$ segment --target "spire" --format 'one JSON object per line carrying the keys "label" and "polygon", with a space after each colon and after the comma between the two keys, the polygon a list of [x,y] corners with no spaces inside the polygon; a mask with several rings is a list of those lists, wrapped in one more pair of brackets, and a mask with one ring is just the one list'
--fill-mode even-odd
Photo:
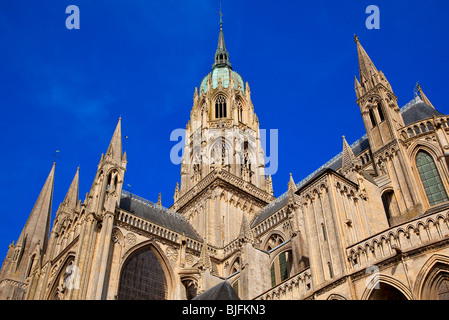
{"label": "spire", "polygon": [[240,230],[239,239],[243,240],[244,242],[248,242],[252,243],[254,241],[254,237],[251,229],[246,215],[245,210],[243,210],[242,220]]}
{"label": "spire", "polygon": [[430,101],[424,93],[421,87],[418,82],[417,87],[418,90],[422,101],[429,106],[435,109],[431,102]]}
{"label": "spire", "polygon": [[78,203],[79,191],[79,167],[78,167],[75,175],[69,188],[64,200],[62,204],[65,208],[71,210],[75,210]]}
{"label": "spire", "polygon": [[290,178],[289,178],[287,194],[288,198],[288,202],[292,204],[295,202],[295,193],[297,190],[297,188],[292,176],[292,173],[290,173]]}
{"label": "spire", "polygon": [[216,67],[223,67],[225,66],[231,69],[232,69],[232,65],[229,61],[229,54],[226,48],[224,39],[223,30],[223,24],[222,19],[223,15],[220,7],[220,28],[218,44],[217,49],[215,55],[215,62],[212,67],[213,70]]}
{"label": "spire", "polygon": [[290,176],[288,184],[288,189],[291,189],[295,191],[297,190],[297,188],[292,176],[292,173],[290,173]]}
{"label": "spire", "polygon": [[373,75],[378,74],[378,70],[376,68],[368,55],[360,43],[359,39],[356,35],[355,37],[355,41],[357,45],[357,48],[359,64],[360,81],[362,85],[367,81],[371,80]]}
{"label": "spire", "polygon": [[49,236],[52,203],[54,180],[55,168],[56,162],[54,162],[51,170],[40,193],[16,244],[22,246],[22,250],[34,250],[37,244],[41,243],[41,249],[45,252]]}
{"label": "spire", "polygon": [[353,169],[358,170],[359,166],[359,163],[352,150],[345,138],[345,136],[342,136],[343,140],[343,144],[342,159],[341,171],[346,177],[350,179],[354,179],[353,170]]}
{"label": "spire", "polygon": [[122,160],[122,148],[121,127],[121,117],[120,117],[112,138],[109,146],[106,153],[105,158],[106,159],[112,161],[116,163],[121,164]]}

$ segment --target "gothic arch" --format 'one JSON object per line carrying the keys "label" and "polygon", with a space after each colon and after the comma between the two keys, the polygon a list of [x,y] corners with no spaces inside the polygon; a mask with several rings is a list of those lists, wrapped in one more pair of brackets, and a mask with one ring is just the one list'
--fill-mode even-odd
{"label": "gothic arch", "polygon": [[[207,152],[208,157],[209,165],[215,164],[216,166],[218,160],[223,161],[217,158],[215,152],[219,152],[220,159],[223,155],[222,152],[225,152],[224,156],[225,156],[224,164],[221,165],[228,165],[232,164],[233,146],[232,142],[226,137],[220,136],[214,138],[212,142],[209,145]],[[224,145],[224,150],[223,148]]]}
{"label": "gothic arch", "polygon": [[[47,300],[53,300],[60,299],[61,297],[64,293],[63,289],[65,289],[65,285],[62,277],[65,275],[67,267],[73,262],[75,261],[75,253],[73,252],[69,252],[63,260],[63,261],[55,274],[57,274],[56,275],[52,281],[51,288],[51,289],[47,295]],[[63,285],[64,287],[60,286]]]}
{"label": "gothic arch", "polygon": [[245,101],[241,97],[237,97],[235,100],[235,108],[237,108],[237,118],[239,122],[246,122],[243,120],[247,120],[248,114]]}
{"label": "gothic arch", "polygon": [[185,299],[190,300],[197,296],[197,292],[199,280],[197,276],[195,275],[189,274],[191,275],[185,275],[180,277],[181,284],[184,286],[185,290]]}
{"label": "gothic arch", "polygon": [[[418,190],[423,200],[430,206],[436,205],[444,201],[448,201],[448,194],[449,186],[447,182],[448,176],[447,167],[438,160],[441,159],[441,152],[435,148],[432,144],[421,140],[412,150],[414,150],[410,153],[413,173],[418,186]],[[423,175],[434,171],[434,169],[428,169],[431,171],[426,171],[426,166],[435,165],[436,172],[433,179],[434,180],[424,179],[430,184],[426,186],[423,180]],[[431,188],[432,185],[438,185],[442,186],[442,191],[441,188],[430,192],[432,196],[429,198],[428,188]],[[420,171],[420,165],[417,163],[420,156],[423,161],[421,164],[421,168],[424,172]],[[425,157],[430,157],[428,162]],[[437,193],[437,197],[435,199],[435,193]],[[435,203],[431,203],[433,199]],[[434,179],[438,180],[436,183]]]}
{"label": "gothic arch", "polygon": [[387,220],[389,226],[391,226],[391,219],[399,215],[400,211],[399,206],[394,190],[390,185],[382,190],[380,190],[381,198],[386,216]]}
{"label": "gothic arch", "polygon": [[119,281],[117,281],[116,292],[117,296],[119,296],[120,286],[122,274],[125,264],[133,255],[145,250],[151,250],[159,261],[161,267],[165,277],[167,287],[167,291],[165,299],[169,300],[174,299],[175,295],[175,287],[176,289],[174,273],[172,269],[169,261],[162,249],[154,240],[147,240],[131,248],[123,255],[119,268]]}
{"label": "gothic arch", "polygon": [[[229,276],[236,272],[237,271],[240,271],[240,255],[237,255],[232,261],[229,265],[229,269],[228,276]],[[236,271],[234,271],[232,270],[237,269]],[[238,265],[238,269],[237,268]]]}
{"label": "gothic arch", "polygon": [[332,294],[326,299],[329,300],[348,300],[345,297],[339,294]]}
{"label": "gothic arch", "polygon": [[433,300],[438,299],[437,292],[439,286],[443,280],[449,281],[449,257],[444,255],[434,254],[426,261],[420,270],[417,276],[415,283],[414,291],[418,299],[425,300]]}
{"label": "gothic arch", "polygon": [[[398,298],[404,298],[408,300],[413,300],[412,294],[407,286],[398,280],[392,277],[381,274],[374,274],[368,282],[369,277],[364,280],[368,281],[365,286],[365,289],[361,297],[361,300],[375,300],[373,298],[376,293],[375,290],[383,290],[391,292],[394,292],[394,296]],[[382,294],[382,291],[379,292]]]}
{"label": "gothic arch", "polygon": [[428,141],[422,140],[414,140],[410,145],[408,149],[409,149],[409,155],[410,159],[415,159],[416,156],[419,151],[423,150],[427,152],[432,155],[435,159],[438,159],[443,156],[443,154],[439,148],[439,147],[432,143]]}
{"label": "gothic arch", "polygon": [[217,120],[218,119],[229,118],[230,116],[230,101],[229,96],[220,91],[215,95],[212,99],[213,102],[211,106],[213,109],[213,119]]}
{"label": "gothic arch", "polygon": [[281,238],[282,238],[283,242],[282,243],[286,241],[285,239],[287,239],[284,233],[278,230],[272,230],[267,236],[263,243],[262,247],[264,251],[265,250],[268,251],[274,248],[268,249],[268,245],[273,236],[277,236]]}

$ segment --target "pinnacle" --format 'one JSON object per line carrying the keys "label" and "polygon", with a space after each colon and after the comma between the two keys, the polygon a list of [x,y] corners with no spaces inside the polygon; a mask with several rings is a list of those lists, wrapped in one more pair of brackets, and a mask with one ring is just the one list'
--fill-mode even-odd
{"label": "pinnacle", "polygon": [[362,83],[366,80],[367,80],[371,79],[371,75],[373,74],[377,74],[379,72],[376,68],[365,50],[362,46],[357,36],[355,36],[357,47],[357,48],[359,63],[360,80]]}
{"label": "pinnacle", "polygon": [[64,205],[69,209],[75,209],[77,205],[78,201],[79,193],[79,168],[78,166],[76,173],[70,186],[63,202]]}
{"label": "pinnacle", "polygon": [[121,164],[122,160],[122,148],[121,127],[121,117],[120,117],[117,125],[113,135],[105,157],[114,162],[118,164]]}
{"label": "pinnacle", "polygon": [[424,93],[420,85],[418,84],[417,83],[417,88],[420,94],[421,98],[422,101],[429,106],[435,109],[435,108],[427,97]]}

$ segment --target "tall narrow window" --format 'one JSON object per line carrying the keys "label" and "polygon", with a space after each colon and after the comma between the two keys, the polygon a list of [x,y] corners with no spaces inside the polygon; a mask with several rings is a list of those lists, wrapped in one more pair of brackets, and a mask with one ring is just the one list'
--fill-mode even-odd
{"label": "tall narrow window", "polygon": [[291,251],[287,251],[279,254],[274,260],[270,268],[271,281],[272,287],[287,279],[290,275],[292,264],[292,255]]}
{"label": "tall narrow window", "polygon": [[381,198],[382,200],[385,212],[388,222],[389,226],[391,226],[391,219],[393,216],[397,216],[399,212],[399,210],[395,196],[393,191],[391,190],[383,193]]}
{"label": "tall narrow window", "polygon": [[333,273],[333,269],[331,264],[332,263],[328,262],[329,275],[331,279],[332,278],[334,277]]}
{"label": "tall narrow window", "polygon": [[369,109],[369,115],[373,129],[376,125],[376,123],[375,116],[373,110],[374,109]]}
{"label": "tall narrow window", "polygon": [[243,122],[243,109],[242,102],[239,100],[237,100],[237,106],[238,120],[239,122]]}
{"label": "tall narrow window", "polygon": [[227,117],[227,113],[226,100],[224,96],[221,95],[217,97],[215,103],[215,117],[216,119],[225,118]]}
{"label": "tall narrow window", "polygon": [[385,120],[385,119],[382,108],[382,104],[380,103],[378,103],[378,111],[381,123],[382,122]]}
{"label": "tall narrow window", "polygon": [[323,240],[326,241],[327,241],[327,236],[325,227],[323,222],[321,225],[321,226],[323,234]]}
{"label": "tall narrow window", "polygon": [[429,202],[431,206],[445,202],[449,200],[440,176],[437,169],[436,165],[431,155],[424,151],[419,151],[416,157],[416,165],[424,188]]}

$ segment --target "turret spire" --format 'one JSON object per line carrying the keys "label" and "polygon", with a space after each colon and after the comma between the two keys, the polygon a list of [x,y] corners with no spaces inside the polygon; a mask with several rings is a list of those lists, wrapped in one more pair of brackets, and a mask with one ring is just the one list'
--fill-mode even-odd
{"label": "turret spire", "polygon": [[75,210],[76,207],[78,202],[79,192],[79,167],[78,167],[75,175],[66,195],[64,200],[62,204],[66,208],[70,210]]}
{"label": "turret spire", "polygon": [[34,250],[37,243],[40,243],[42,251],[45,251],[49,236],[53,192],[55,168],[56,162],[54,162],[52,168],[40,193],[17,242],[18,246],[22,246],[22,250]]}
{"label": "turret spire", "polygon": [[371,60],[367,53],[364,49],[360,43],[359,39],[356,35],[355,37],[355,41],[357,45],[358,58],[359,62],[360,81],[362,85],[367,81],[371,80],[373,75],[378,73],[378,71]]}
{"label": "turret spire", "polygon": [[121,127],[121,117],[120,117],[117,125],[113,135],[109,146],[107,150],[105,158],[118,164],[121,164],[122,160],[122,148]]}
{"label": "turret spire", "polygon": [[220,28],[218,44],[217,49],[215,55],[215,62],[212,67],[213,70],[216,67],[221,67],[226,66],[232,70],[232,66],[229,60],[229,54],[226,48],[224,39],[223,30],[223,24],[222,19],[223,15],[220,7],[220,13],[219,11],[220,19]]}

